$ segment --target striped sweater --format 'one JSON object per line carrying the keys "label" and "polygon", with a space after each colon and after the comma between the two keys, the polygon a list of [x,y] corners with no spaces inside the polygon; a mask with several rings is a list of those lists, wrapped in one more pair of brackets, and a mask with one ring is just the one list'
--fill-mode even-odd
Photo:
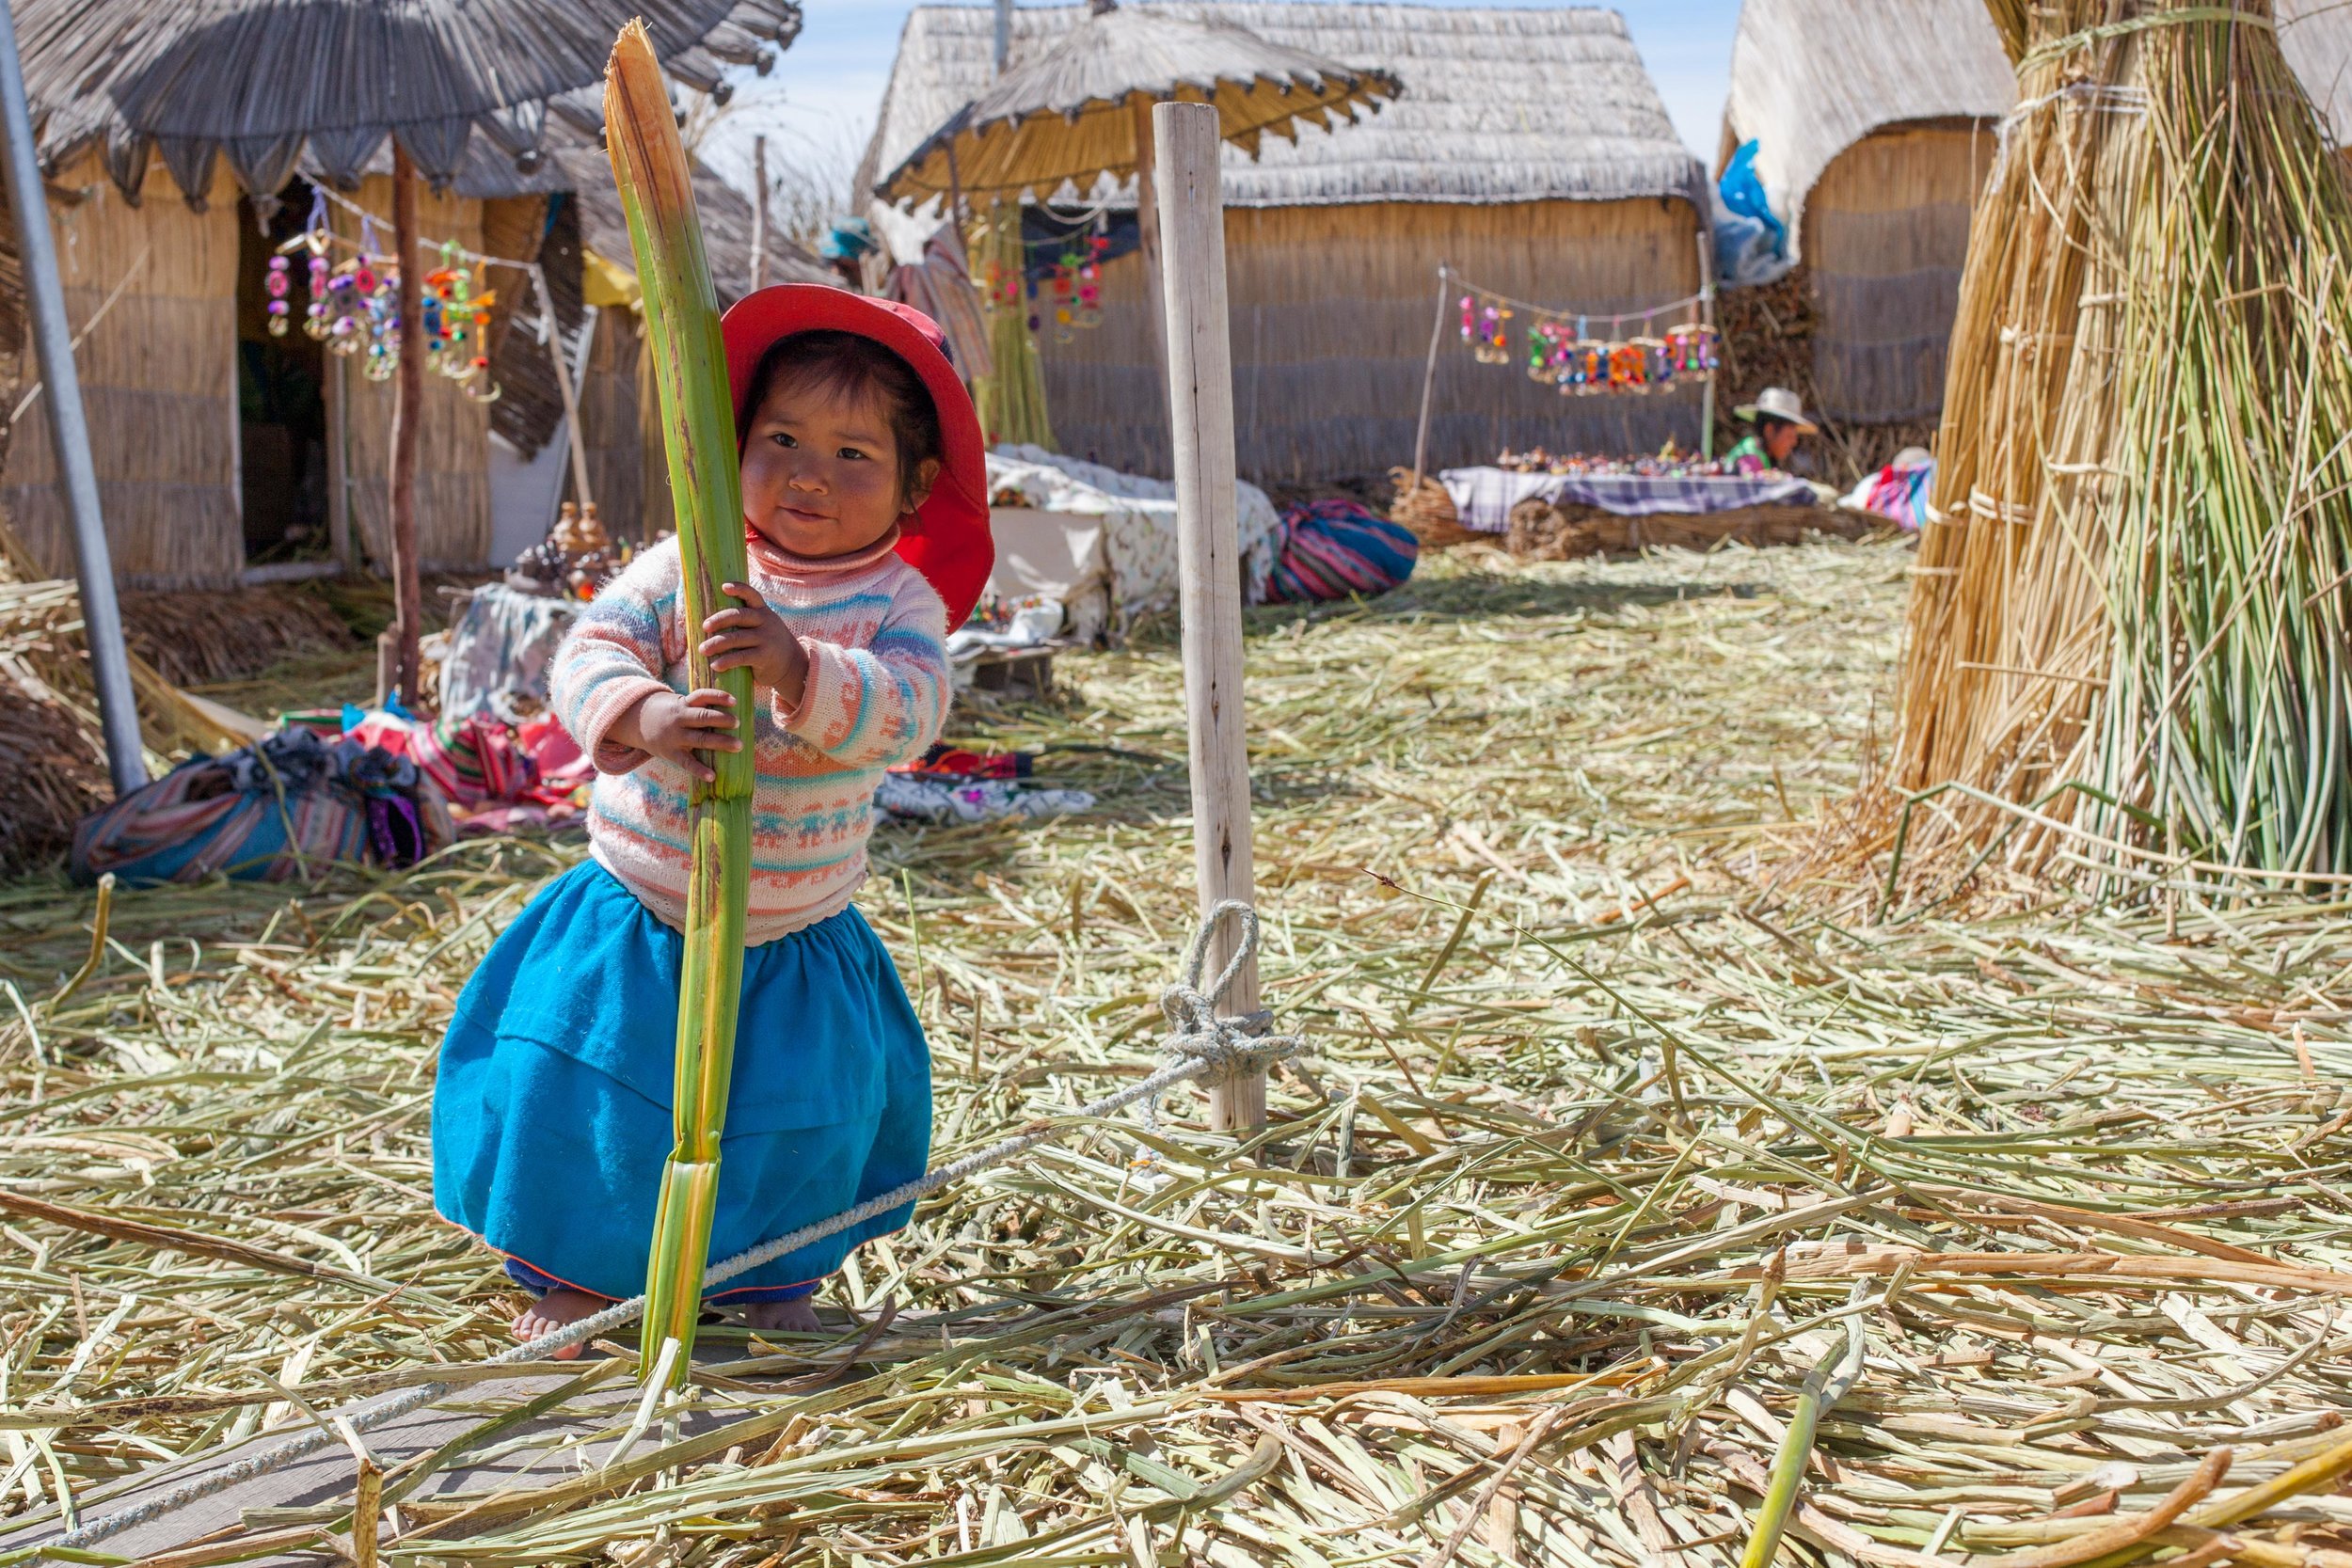
{"label": "striped sweater", "polygon": [[[923,754],[941,734],[951,694],[943,602],[925,579],[895,554],[896,530],[862,552],[820,561],[787,555],[755,537],[750,545],[751,582],[797,634],[809,660],[801,704],[787,711],[771,689],[754,693],[755,773],[746,943],[755,946],[818,922],[846,907],[866,877],[874,797],[886,768]],[[592,853],[663,923],[682,928],[691,863],[688,828],[690,779],[683,769],[610,738],[614,721],[653,691],[688,691],[687,654],[692,630],[685,621],[679,547],[675,538],[642,553],[583,612],[555,656],[550,678],[555,711],[598,770],[588,817]]]}

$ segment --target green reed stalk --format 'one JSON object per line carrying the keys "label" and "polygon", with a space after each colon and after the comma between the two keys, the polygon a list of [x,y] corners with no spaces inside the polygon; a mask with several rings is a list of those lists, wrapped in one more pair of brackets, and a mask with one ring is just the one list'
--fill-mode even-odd
{"label": "green reed stalk", "polygon": [[[2282,877],[2352,867],[2352,794],[2343,781],[2352,721],[2352,671],[2346,671],[2347,569],[2352,567],[2352,359],[2344,351],[2352,324],[2344,279],[2352,249],[2352,193],[2257,0],[2245,0],[2245,21],[2172,25],[2151,33],[2147,117],[2155,153],[2137,196],[2128,251],[2142,260],[2125,306],[2122,471],[2130,478],[2107,524],[2114,541],[2107,609],[2115,631],[2099,774],[2115,800],[2138,802],[2169,823],[2180,851]],[[2103,831],[2131,836],[2113,813],[2092,813]]]}
{"label": "green reed stalk", "polygon": [[[690,167],[657,60],[643,24],[632,22],[618,37],[608,71],[605,104],[610,152],[637,263],[683,562],[683,616],[691,627],[726,603],[719,588],[748,575],[735,422],[716,299],[691,184]],[[703,655],[690,653],[690,682],[695,688],[721,687],[735,697],[741,752],[712,753],[717,778],[692,789],[691,826],[692,866],[688,897],[674,1094],[675,1143],[662,1174],[647,1281],[649,1300],[641,1344],[641,1369],[650,1372],[665,1338],[678,1340],[671,1382],[682,1385],[689,1368],[717,1196],[720,1153],[739,1007],[753,782],[751,673],[738,667],[715,677]]]}

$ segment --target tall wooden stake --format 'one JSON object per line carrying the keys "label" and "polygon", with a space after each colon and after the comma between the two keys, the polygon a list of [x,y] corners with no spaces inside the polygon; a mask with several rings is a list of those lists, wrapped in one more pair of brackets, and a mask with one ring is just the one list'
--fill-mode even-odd
{"label": "tall wooden stake", "polygon": [[404,703],[416,711],[420,704],[421,594],[417,556],[415,485],[422,406],[425,349],[421,318],[415,166],[396,135],[393,139],[392,206],[398,273],[399,349],[392,408],[389,500],[392,566],[396,610],[390,663],[392,682]]}
{"label": "tall wooden stake", "polygon": [[147,784],[142,740],[92,455],[43,184],[40,177],[12,17],[0,0],[0,130],[5,132],[7,194],[15,220],[33,342],[49,400],[48,415],[58,478],[72,530],[84,632],[113,784],[119,798]]}
{"label": "tall wooden stake", "polygon": [[[1232,381],[1219,164],[1221,121],[1214,105],[1177,103],[1152,108],[1159,238],[1166,243],[1164,328],[1179,519],[1180,596],[1199,900],[1203,916],[1224,899],[1254,904],[1249,783],[1243,709],[1243,657]],[[1210,1084],[1210,1120],[1217,1130],[1261,1130],[1266,1121],[1266,1079],[1262,1070]],[[1258,975],[1253,962],[1242,966],[1223,1010],[1244,1016],[1259,1008]],[[1234,932],[1221,927],[1209,952],[1209,971],[1216,974],[1232,956]]]}
{"label": "tall wooden stake", "polygon": [[1427,443],[1436,371],[1444,325],[1450,274],[1448,266],[1441,264],[1438,270],[1437,309],[1424,370],[1424,377],[1418,419],[1412,479],[1412,489],[1417,492],[1425,472]]}

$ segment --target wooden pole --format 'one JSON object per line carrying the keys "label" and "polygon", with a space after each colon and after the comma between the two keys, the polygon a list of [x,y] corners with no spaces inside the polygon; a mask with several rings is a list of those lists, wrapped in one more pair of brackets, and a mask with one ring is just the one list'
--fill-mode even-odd
{"label": "wooden pole", "polygon": [[1442,262],[1438,271],[1437,307],[1427,356],[1417,429],[1411,493],[1417,493],[1425,472],[1426,450],[1435,376],[1442,336],[1449,282],[1449,268]]}
{"label": "wooden pole", "polygon": [[398,269],[398,315],[399,347],[392,410],[389,498],[392,565],[396,610],[389,664],[392,685],[413,711],[420,701],[421,595],[417,557],[415,486],[422,401],[425,349],[421,317],[415,167],[405,149],[395,136],[393,153],[393,221]]}
{"label": "wooden pole", "polygon": [[328,498],[328,531],[330,554],[344,572],[357,571],[360,565],[351,529],[348,463],[348,360],[344,356],[329,355],[323,388],[323,399],[326,423],[326,449]]}
{"label": "wooden pole", "polygon": [[5,132],[5,177],[8,204],[14,216],[29,325],[43,385],[48,388],[48,416],[59,483],[72,531],[81,615],[112,783],[119,798],[148,784],[141,734],[87,426],[13,23],[6,4],[0,4],[0,132]]}
{"label": "wooden pole", "polygon": [[754,152],[755,193],[750,260],[750,288],[755,292],[766,286],[766,257],[769,206],[769,182],[766,153],[766,136],[755,135]]}
{"label": "wooden pole", "polygon": [[[594,503],[586,462],[584,439],[577,399],[574,369],[566,360],[564,342],[543,266],[535,260],[530,263],[530,273],[541,304],[543,328],[553,372],[558,384],[564,413],[569,461],[576,498],[584,507]],[[581,333],[582,355],[595,328],[592,315]]]}
{"label": "wooden pole", "polygon": [[[1244,722],[1242,611],[1231,346],[1219,169],[1220,117],[1213,105],[1179,103],[1154,107],[1159,230],[1168,246],[1164,299],[1168,393],[1179,519],[1180,599],[1199,903],[1203,914],[1227,898],[1254,905],[1249,783]],[[1216,1130],[1260,1130],[1266,1121],[1266,1079],[1262,1070],[1210,1084],[1210,1121]],[[1239,1017],[1259,1009],[1259,980],[1253,962],[1242,965],[1222,1011]],[[1222,927],[1209,951],[1209,973],[1216,973],[1232,956],[1235,932]]]}
{"label": "wooden pole", "polygon": [[[1144,270],[1145,297],[1158,369],[1163,379],[1169,373],[1168,329],[1162,311],[1163,287],[1161,216],[1155,196],[1155,137],[1152,119],[1153,104],[1139,95],[1131,102],[1135,122],[1139,245]],[[1219,253],[1221,265],[1222,246],[1220,235]]]}
{"label": "wooden pole", "polygon": [[[1704,224],[1697,232],[1701,283],[1701,306],[1702,325],[1712,330],[1715,321],[1715,295],[1714,259],[1711,232]],[[1714,456],[1717,375],[1711,372],[1703,383],[1701,456],[1710,461]]]}

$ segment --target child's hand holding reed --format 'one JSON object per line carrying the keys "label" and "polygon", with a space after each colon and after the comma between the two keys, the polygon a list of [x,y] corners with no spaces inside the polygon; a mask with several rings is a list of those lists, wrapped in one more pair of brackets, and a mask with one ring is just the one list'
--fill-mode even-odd
{"label": "child's hand holding reed", "polygon": [[750,668],[755,689],[771,689],[785,709],[798,707],[806,680],[808,659],[797,638],[754,587],[740,583],[726,583],[722,591],[741,603],[708,616],[703,624],[705,638],[700,649],[715,673],[737,668]]}
{"label": "child's hand holding reed", "polygon": [[717,751],[738,752],[742,744],[734,732],[736,724],[733,698],[723,689],[704,689],[682,694],[672,691],[654,692],[615,720],[608,733],[610,740],[679,766],[700,782],[712,782],[715,772],[698,752]]}

